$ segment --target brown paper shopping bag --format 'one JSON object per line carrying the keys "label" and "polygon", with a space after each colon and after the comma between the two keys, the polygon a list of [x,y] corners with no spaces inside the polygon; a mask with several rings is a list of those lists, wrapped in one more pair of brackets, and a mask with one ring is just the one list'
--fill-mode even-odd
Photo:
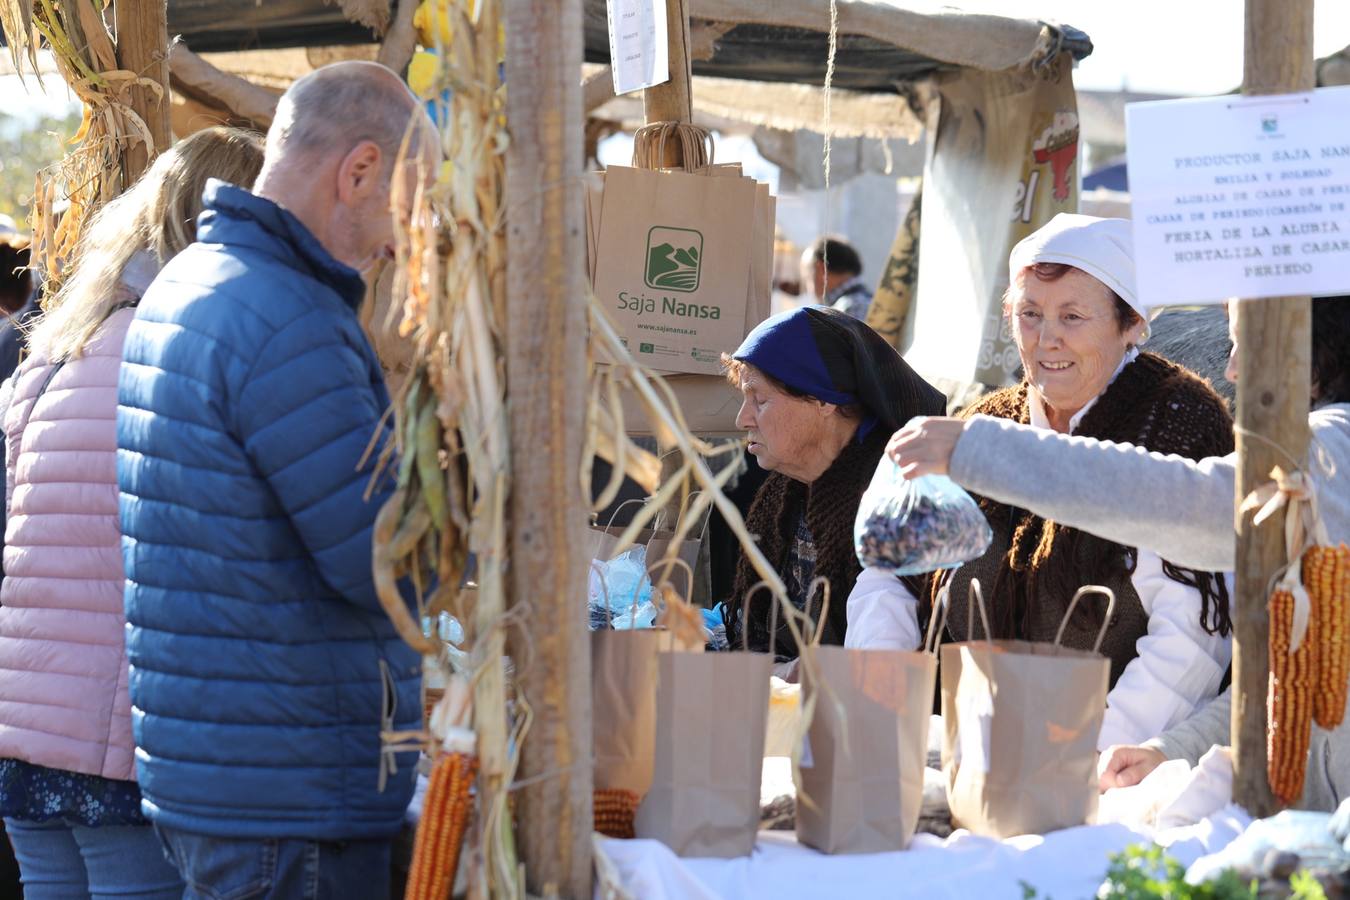
{"label": "brown paper shopping bag", "polygon": [[611,166],[606,171],[604,197],[598,231],[594,288],[597,299],[612,315],[636,360],[658,370],[720,375],[722,353],[734,350],[744,335],[756,230],[756,187],[753,179],[655,171]]}
{"label": "brown paper shopping bag", "polygon": [[[601,562],[613,559],[634,545],[646,546],[646,562],[650,566],[665,559],[670,552],[675,537],[694,499],[701,492],[693,491],[687,496],[680,509],[679,518],[673,527],[667,527],[658,516],[654,528],[645,528],[639,531],[632,545],[620,546],[618,542],[626,528],[626,524],[615,524],[624,509],[631,504],[643,505],[645,499],[633,499],[623,502],[616,508],[607,525],[592,525],[592,559]],[[706,509],[684,538],[675,546],[673,557],[683,565],[672,572],[662,572],[663,576],[670,577],[674,588],[681,597],[689,598],[698,593],[699,583],[697,577],[700,550],[708,527],[709,515]]]}
{"label": "brown paper shopping bag", "polygon": [[[1098,799],[1096,744],[1105,709],[1110,661],[1096,652],[1114,611],[1115,597],[1107,587],[1086,586],[1075,594],[1054,643],[986,639],[946,645],[941,650],[942,705],[944,724],[943,760],[953,824],[979,834],[1001,838],[1023,834],[1037,834],[1090,823],[1095,819]],[[1065,625],[1082,597],[1095,592],[1107,597],[1108,609],[1092,652],[1060,647]],[[987,637],[988,620],[978,582],[972,580],[970,593],[979,606]]]}
{"label": "brown paper shopping bag", "polygon": [[[592,688],[593,778],[597,809],[603,800],[611,806],[608,824],[616,829],[611,836],[632,836],[632,814],[652,783],[656,730],[657,659],[662,652],[703,652],[705,641],[684,639],[668,629],[652,628],[614,630],[610,628],[591,631]],[[661,581],[656,592],[671,585],[669,580]],[[675,561],[676,569],[685,564]],[[597,817],[597,829],[603,828]],[[648,574],[657,575],[654,567]]]}
{"label": "brown paper shopping bag", "polygon": [[[806,698],[815,697],[814,711],[800,762],[800,795],[797,806],[797,835],[801,842],[827,853],[868,853],[904,850],[915,832],[922,803],[928,732],[936,674],[936,657],[927,639],[920,651],[865,650],[814,645],[810,649],[821,684],[817,685],[805,667],[803,685]],[[934,636],[941,630],[929,627]]]}
{"label": "brown paper shopping bag", "polygon": [[652,785],[637,813],[636,836],[660,840],[682,857],[729,857],[746,856],[753,848],[758,830],[760,786],[773,654],[729,651],[700,654],[662,652],[657,661],[656,744]]}

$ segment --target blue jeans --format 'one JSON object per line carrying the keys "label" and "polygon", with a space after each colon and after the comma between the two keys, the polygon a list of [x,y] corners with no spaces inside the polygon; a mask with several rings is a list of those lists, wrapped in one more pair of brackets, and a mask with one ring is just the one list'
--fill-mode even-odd
{"label": "blue jeans", "polygon": [[25,900],[100,900],[107,898],[135,898],[139,900],[179,900],[183,895],[183,884],[177,873],[165,858],[160,844],[150,826],[116,826],[88,827],[58,819],[42,823],[6,818],[5,825],[20,866]]}
{"label": "blue jeans", "polygon": [[155,826],[166,853],[187,884],[184,900],[389,900],[392,839],[335,842],[298,839],[237,839],[212,837],[178,829]]}

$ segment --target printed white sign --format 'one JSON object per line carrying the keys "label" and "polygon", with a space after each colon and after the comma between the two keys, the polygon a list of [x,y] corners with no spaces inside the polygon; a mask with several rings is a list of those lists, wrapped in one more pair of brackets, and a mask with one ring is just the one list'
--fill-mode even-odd
{"label": "printed white sign", "polygon": [[666,0],[607,0],[607,6],[611,67],[615,93],[623,94],[643,89],[669,81],[669,72]]}
{"label": "printed white sign", "polygon": [[1350,87],[1335,87],[1298,95],[1236,96],[1129,104],[1126,108],[1128,159],[1138,295],[1145,306],[1221,302],[1227,299],[1344,293],[1350,290],[1350,122]]}

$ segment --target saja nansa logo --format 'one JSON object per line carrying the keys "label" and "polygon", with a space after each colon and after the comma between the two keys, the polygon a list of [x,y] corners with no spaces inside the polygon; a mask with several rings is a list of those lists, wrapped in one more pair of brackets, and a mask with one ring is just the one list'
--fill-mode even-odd
{"label": "saja nansa logo", "polygon": [[644,280],[648,287],[679,292],[694,292],[699,287],[703,244],[701,232],[689,229],[656,226],[650,229],[647,242],[645,276]]}

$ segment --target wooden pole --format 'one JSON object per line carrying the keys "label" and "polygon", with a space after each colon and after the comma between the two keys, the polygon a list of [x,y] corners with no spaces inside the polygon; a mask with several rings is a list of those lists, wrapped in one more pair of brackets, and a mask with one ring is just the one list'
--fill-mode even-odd
{"label": "wooden pole", "polygon": [[684,0],[667,0],[666,8],[670,80],[664,83],[643,91],[644,117],[647,124],[658,122],[690,122],[692,118],[692,106],[690,85],[692,76],[692,61],[689,53],[690,39],[689,22]]}
{"label": "wooden pole", "polygon": [[[689,50],[690,44],[689,22],[684,0],[666,0],[668,54],[670,77],[667,82],[643,91],[644,121],[648,125],[660,122],[676,122],[687,123],[692,120],[691,82],[692,78],[692,62]],[[664,153],[664,166],[674,167],[684,164],[678,142],[667,142]]]}
{"label": "wooden pole", "polygon": [[128,105],[145,121],[155,144],[151,149],[139,142],[124,147],[122,155],[123,186],[130,186],[149,165],[154,156],[168,148],[172,142],[170,121],[167,10],[167,0],[118,0],[115,5],[116,49],[119,67],[151,80],[162,86],[158,97],[150,87],[134,86],[127,91]]}
{"label": "wooden pole", "polygon": [[[1250,491],[1269,480],[1275,464],[1287,468],[1305,459],[1309,438],[1307,422],[1310,376],[1310,302],[1308,296],[1238,302],[1236,331],[1239,349],[1238,418],[1237,444],[1239,464],[1236,495],[1238,505]],[[1274,516],[1256,530],[1251,513],[1237,516],[1237,586],[1234,611],[1232,737],[1235,753],[1234,800],[1255,817],[1268,816],[1280,808],[1269,787],[1266,768],[1266,712],[1269,620],[1266,606],[1272,574],[1286,562],[1283,516]],[[1314,88],[1313,47],[1313,0],[1246,0],[1244,95],[1308,91]]]}
{"label": "wooden pole", "polygon": [[587,320],[582,174],[583,128],[581,88],[577,76],[583,57],[582,0],[506,0],[507,119],[511,140],[507,156],[507,377],[512,455],[512,480],[509,588],[513,606],[523,607],[528,640],[512,639],[520,689],[533,710],[533,724],[522,745],[519,778],[529,784],[517,793],[518,841],[531,893],[583,899],[591,897],[592,755],[590,654],[584,602],[589,559],[585,547],[586,512],[579,474],[586,400]]}

